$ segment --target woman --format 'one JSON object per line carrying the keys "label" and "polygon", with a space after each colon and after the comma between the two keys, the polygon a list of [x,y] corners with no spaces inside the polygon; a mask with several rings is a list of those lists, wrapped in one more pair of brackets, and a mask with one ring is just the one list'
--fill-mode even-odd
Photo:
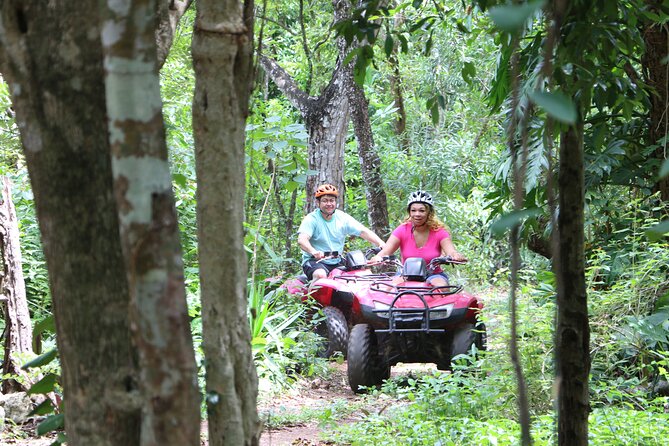
{"label": "woman", "polygon": [[[392,254],[399,248],[401,253],[402,261],[410,257],[421,257],[428,263],[433,259],[440,256],[450,256],[453,260],[466,261],[467,259],[455,249],[449,234],[444,225],[435,214],[432,195],[424,191],[418,190],[410,195],[407,202],[408,219],[393,231],[382,250],[369,261],[381,261],[383,257]],[[426,280],[433,286],[444,286],[448,284],[446,275],[438,265],[433,274]]]}

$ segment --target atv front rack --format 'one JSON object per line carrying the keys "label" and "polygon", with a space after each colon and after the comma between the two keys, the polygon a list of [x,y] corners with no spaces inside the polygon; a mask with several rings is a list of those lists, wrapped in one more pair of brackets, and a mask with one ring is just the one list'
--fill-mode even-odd
{"label": "atv front rack", "polygon": [[[388,319],[388,329],[376,329],[375,331],[382,333],[411,332],[443,332],[444,328],[432,328],[431,323],[434,315],[448,311],[441,308],[430,308],[425,297],[443,296],[458,293],[463,287],[459,285],[446,285],[430,288],[411,286],[396,286],[394,291],[391,289],[373,289],[376,291],[390,294],[397,293],[397,295],[387,309],[374,309],[373,312],[381,317]],[[418,297],[423,305],[423,308],[399,308],[395,306],[398,300],[411,295]],[[370,290],[375,285],[384,286],[376,283],[370,286]],[[420,326],[408,326],[416,323],[420,323]],[[433,319],[445,319],[444,317]]]}
{"label": "atv front rack", "polygon": [[398,285],[394,285],[386,283],[376,282],[370,285],[370,291],[379,292],[389,294],[398,294],[408,292],[410,292],[417,295],[430,297],[435,296],[441,296],[455,294],[462,290],[463,286],[461,285],[450,285],[436,286],[429,288],[422,286]]}
{"label": "atv front rack", "polygon": [[377,282],[380,280],[389,280],[392,276],[387,274],[393,274],[391,273],[386,274],[382,273],[377,273],[375,274],[351,275],[343,275],[335,276],[334,279],[343,281],[348,282],[353,282],[364,281],[362,282],[371,281]]}

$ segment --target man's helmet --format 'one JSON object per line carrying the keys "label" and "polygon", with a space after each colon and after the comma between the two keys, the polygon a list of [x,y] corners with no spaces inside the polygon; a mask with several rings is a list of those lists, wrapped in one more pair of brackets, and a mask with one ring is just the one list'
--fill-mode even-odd
{"label": "man's helmet", "polygon": [[416,203],[423,203],[428,205],[432,207],[434,204],[432,196],[427,192],[419,190],[410,194],[407,201],[407,209],[410,209],[411,204]]}
{"label": "man's helmet", "polygon": [[318,187],[315,192],[314,197],[316,198],[320,198],[321,196],[328,195],[332,195],[336,197],[338,197],[338,191],[336,187],[330,184],[323,184]]}

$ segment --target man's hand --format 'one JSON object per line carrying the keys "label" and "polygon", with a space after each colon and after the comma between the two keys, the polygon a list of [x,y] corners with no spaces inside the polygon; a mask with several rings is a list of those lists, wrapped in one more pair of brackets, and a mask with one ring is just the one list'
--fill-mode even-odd
{"label": "man's hand", "polygon": [[316,260],[320,260],[324,258],[325,257],[323,252],[321,251],[315,251],[312,255]]}

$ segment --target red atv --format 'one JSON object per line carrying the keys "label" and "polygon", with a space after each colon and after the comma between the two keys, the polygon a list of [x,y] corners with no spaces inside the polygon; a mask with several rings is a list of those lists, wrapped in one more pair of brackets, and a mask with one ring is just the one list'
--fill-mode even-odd
{"label": "red atv", "polygon": [[289,293],[301,296],[302,300],[306,301],[311,297],[321,308],[326,319],[316,327],[316,332],[326,339],[325,346],[319,354],[324,357],[329,357],[340,351],[346,357],[349,337],[349,327],[358,322],[359,318],[353,311],[359,296],[367,293],[371,283],[390,279],[391,273],[376,274],[371,271],[367,262],[367,258],[378,252],[379,248],[373,248],[364,253],[358,250],[341,255],[337,252],[325,252],[326,258],[343,258],[343,265],[331,271],[326,279],[320,279],[309,284],[305,274],[286,282],[283,286]]}
{"label": "red atv", "polygon": [[401,268],[401,277],[377,277],[355,291],[351,307],[351,319],[355,324],[350,333],[348,345],[348,379],[352,390],[357,393],[363,392],[364,388],[378,385],[390,376],[390,367],[400,362],[436,363],[438,369],[450,370],[452,359],[458,355],[468,353],[474,344],[478,350],[486,350],[486,328],[477,318],[483,307],[482,302],[476,297],[461,290],[463,286],[453,285],[434,287],[425,282],[437,265],[463,263],[454,261],[447,257],[434,258],[427,266],[422,258],[407,258],[403,266],[391,256],[383,260],[389,263],[396,264]]}

